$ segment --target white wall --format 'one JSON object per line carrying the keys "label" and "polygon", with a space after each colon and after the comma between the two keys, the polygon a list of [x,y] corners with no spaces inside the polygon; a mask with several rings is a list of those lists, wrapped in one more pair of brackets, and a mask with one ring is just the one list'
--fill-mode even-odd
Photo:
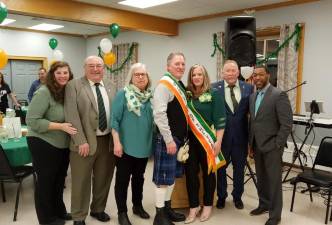
{"label": "white wall", "polygon": [[[84,38],[61,35],[54,35],[31,32],[27,32],[11,30],[0,29],[0,49],[6,50],[7,55],[20,56],[47,57],[49,64],[53,59],[53,52],[48,43],[50,38],[55,37],[58,41],[58,45],[56,49],[58,49],[62,51],[64,55],[64,60],[69,63],[74,74],[74,76],[83,76],[83,62],[85,58],[86,54],[86,41]],[[37,79],[37,72],[36,77]]]}
{"label": "white wall", "polygon": [[[281,25],[287,23],[305,22],[305,40],[303,74],[303,80],[309,81],[307,85],[302,88],[302,112],[304,111],[303,102],[315,99],[325,101],[325,106],[326,116],[332,117],[332,101],[330,100],[332,79],[332,73],[328,67],[331,63],[332,46],[330,41],[332,36],[332,0],[321,0],[323,1],[266,11],[256,13],[257,28]],[[165,63],[167,55],[172,51],[181,51],[186,55],[187,61],[187,69],[194,63],[200,63],[206,66],[212,79],[215,80],[216,68],[216,58],[211,58],[210,56],[213,50],[212,43],[212,34],[219,31],[224,31],[225,16],[208,20],[195,22],[190,22],[181,24],[179,30],[179,36],[175,37],[167,37],[137,32],[123,32],[112,42],[116,43],[139,42],[139,61],[147,64],[149,70],[152,75],[154,85],[165,71]],[[87,45],[87,54],[97,54],[97,47],[100,40],[104,37],[88,38]]]}

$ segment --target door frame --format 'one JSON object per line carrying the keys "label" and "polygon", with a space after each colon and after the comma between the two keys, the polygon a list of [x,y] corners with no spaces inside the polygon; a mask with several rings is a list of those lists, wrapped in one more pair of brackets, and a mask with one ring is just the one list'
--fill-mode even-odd
{"label": "door frame", "polygon": [[48,69],[48,62],[47,57],[41,57],[25,56],[17,56],[9,55],[8,58],[8,60],[20,60],[37,61],[41,61],[42,63],[43,69],[44,67],[47,71]]}

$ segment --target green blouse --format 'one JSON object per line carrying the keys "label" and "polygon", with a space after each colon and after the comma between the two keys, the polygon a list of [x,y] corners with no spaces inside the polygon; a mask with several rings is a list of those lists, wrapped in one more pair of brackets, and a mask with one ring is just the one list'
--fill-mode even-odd
{"label": "green blouse", "polygon": [[63,104],[56,102],[52,96],[48,88],[43,85],[36,91],[28,108],[26,119],[27,124],[28,128],[28,132],[27,136],[31,136],[40,138],[52,145],[58,148],[68,148],[69,146],[70,136],[63,131],[59,130],[48,130],[49,124],[51,122],[63,123],[65,121],[64,114],[64,108]]}
{"label": "green blouse", "polygon": [[139,116],[132,111],[128,111],[127,102],[124,90],[120,90],[117,94],[112,104],[111,121],[111,128],[115,130],[119,133],[120,140],[123,147],[124,152],[129,155],[138,158],[145,158],[150,156],[152,151],[153,120],[151,104],[149,100],[141,105],[141,115]]}
{"label": "green blouse", "polygon": [[214,125],[215,130],[224,129],[225,127],[226,117],[225,106],[224,101],[221,95],[216,91],[212,89],[210,89],[208,93],[212,94],[211,95],[211,101],[200,102],[199,98],[193,98],[192,101],[195,108],[199,114],[203,117],[205,121],[209,126]]}

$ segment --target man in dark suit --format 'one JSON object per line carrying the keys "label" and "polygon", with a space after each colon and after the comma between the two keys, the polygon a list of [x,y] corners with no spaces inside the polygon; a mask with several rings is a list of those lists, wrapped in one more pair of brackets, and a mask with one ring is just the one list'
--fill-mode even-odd
{"label": "man in dark suit", "polygon": [[282,156],[285,144],[292,128],[292,109],[287,94],[269,84],[269,72],[265,66],[259,66],[254,69],[253,76],[253,81],[258,91],[250,96],[250,132],[249,141],[254,155],[257,178],[257,185],[259,201],[258,207],[250,212],[251,215],[259,215],[269,211],[269,218],[264,225],[275,225],[279,223],[281,219],[282,205]]}
{"label": "man in dark suit", "polygon": [[[239,209],[243,209],[243,203],[241,199],[244,188],[244,169],[248,152],[248,123],[249,101],[249,97],[253,91],[253,86],[242,81],[238,81],[239,71],[238,64],[233,60],[226,60],[222,72],[223,80],[213,84],[213,88],[217,89],[220,94],[224,97],[226,106],[226,115],[227,115],[225,131],[222,142],[222,151],[228,166],[230,162],[232,162],[233,168],[233,189],[232,194],[235,207]],[[227,197],[227,183],[226,168],[224,167],[218,170],[217,179],[217,193],[218,195],[217,208],[222,209],[225,205],[225,201]]]}
{"label": "man in dark suit", "polygon": [[92,185],[92,201],[90,207],[90,215],[100,221],[105,222],[110,220],[109,215],[105,213],[105,209],[115,164],[113,152],[113,143],[110,132],[110,121],[111,103],[115,93],[115,87],[111,81],[104,78],[104,62],[100,57],[94,56],[89,56],[85,61],[84,69],[86,76],[75,79],[68,83],[66,87],[64,109],[65,107],[65,119],[77,127],[78,133],[71,136],[70,151],[70,162],[72,178],[71,211],[74,225],[85,225],[85,219],[88,213]]}

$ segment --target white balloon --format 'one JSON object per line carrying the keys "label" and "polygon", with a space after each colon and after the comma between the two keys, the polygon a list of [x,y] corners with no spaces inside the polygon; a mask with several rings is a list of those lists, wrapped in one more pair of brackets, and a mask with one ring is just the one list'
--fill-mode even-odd
{"label": "white balloon", "polygon": [[254,67],[244,66],[243,65],[240,69],[241,71],[241,75],[242,75],[244,79],[246,79],[250,78],[253,73]]}
{"label": "white balloon", "polygon": [[63,55],[62,51],[58,50],[54,50],[53,55],[53,56],[56,61],[62,61],[63,59]]}
{"label": "white balloon", "polygon": [[112,49],[112,42],[107,38],[103,38],[100,42],[100,46],[102,51],[105,53],[109,53]]}

